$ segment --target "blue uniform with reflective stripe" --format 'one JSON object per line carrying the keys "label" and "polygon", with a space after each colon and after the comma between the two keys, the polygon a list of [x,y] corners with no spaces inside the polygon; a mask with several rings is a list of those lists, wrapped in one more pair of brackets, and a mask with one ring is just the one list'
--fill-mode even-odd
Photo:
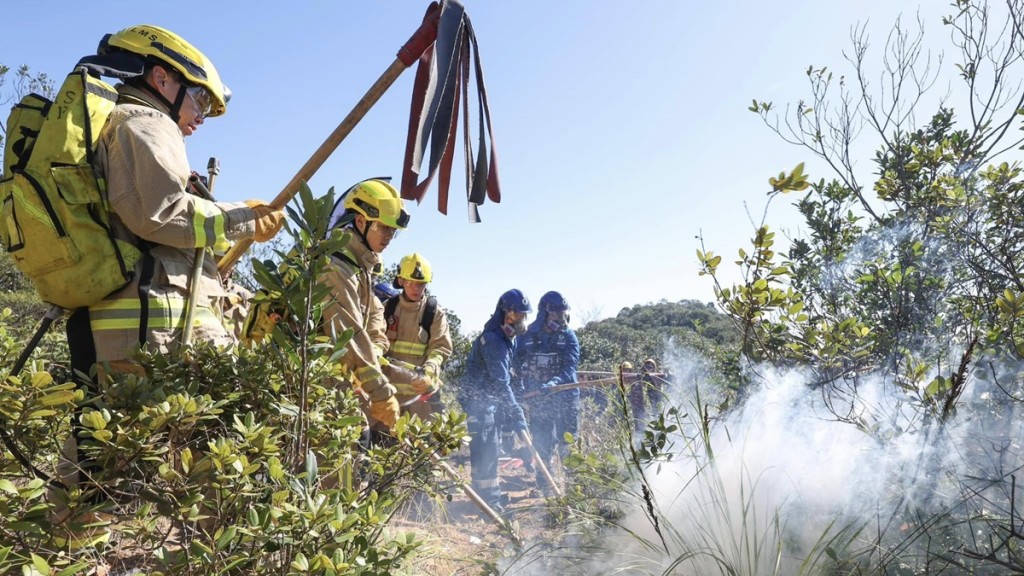
{"label": "blue uniform with reflective stripe", "polygon": [[[576,381],[576,372],[580,355],[580,348],[578,340],[573,330],[566,328],[552,332],[544,331],[542,320],[537,320],[530,325],[526,333],[518,339],[514,364],[516,372],[522,380],[524,392],[540,389],[544,384],[555,385],[564,384]],[[579,398],[579,389],[573,389],[558,393],[550,397],[562,401]]]}
{"label": "blue uniform with reflective stripe", "polygon": [[[575,382],[580,353],[579,342],[573,330],[566,328],[550,332],[544,329],[545,319],[543,314],[531,324],[526,333],[518,339],[514,362],[515,371],[520,377],[525,392],[539,390],[544,387]],[[556,446],[565,449],[564,437],[567,432],[575,436],[578,431],[579,407],[579,388],[535,396],[528,400],[530,408],[530,430],[538,455],[550,466],[551,457]],[[546,485],[546,480],[538,468],[537,483],[541,488]]]}
{"label": "blue uniform with reflective stripe", "polygon": [[507,336],[502,329],[504,315],[499,309],[485,325],[483,333],[474,341],[468,358],[460,392],[460,402],[469,419],[472,487],[492,506],[501,506],[501,493],[497,475],[500,434],[502,427],[525,429],[525,416],[514,395],[511,380],[511,368],[516,346],[515,339]]}

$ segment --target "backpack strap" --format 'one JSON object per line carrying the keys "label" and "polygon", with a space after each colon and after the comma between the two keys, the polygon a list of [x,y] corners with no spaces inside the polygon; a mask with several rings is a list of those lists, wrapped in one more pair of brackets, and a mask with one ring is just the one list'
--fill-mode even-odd
{"label": "backpack strap", "polygon": [[348,251],[343,249],[333,253],[333,256],[348,263],[353,266],[358,268],[359,264],[356,260],[354,256]]}
{"label": "backpack strap", "polygon": [[389,326],[396,312],[399,301],[400,295],[395,295],[397,296],[393,296],[386,301],[384,307],[384,313],[385,323]]}
{"label": "backpack strap", "polygon": [[140,305],[139,328],[139,343],[144,346],[147,342],[148,338],[149,318],[150,317],[149,300],[154,275],[155,259],[149,250],[144,250],[142,254],[142,264],[138,286],[138,296]]}
{"label": "backpack strap", "polygon": [[431,335],[431,329],[437,310],[437,302],[436,298],[431,296],[427,300],[420,324],[422,329],[427,333],[429,339]]}

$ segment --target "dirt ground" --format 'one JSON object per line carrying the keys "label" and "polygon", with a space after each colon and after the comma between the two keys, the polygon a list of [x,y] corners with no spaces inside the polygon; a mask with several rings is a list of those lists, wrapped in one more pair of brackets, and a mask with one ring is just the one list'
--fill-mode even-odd
{"label": "dirt ground", "polygon": [[[413,532],[425,543],[415,559],[415,566],[409,567],[407,574],[426,575],[476,575],[492,573],[501,559],[515,554],[517,549],[510,535],[487,516],[457,487],[448,489],[450,500],[435,501],[430,505],[418,509],[404,510],[397,514],[391,524],[396,531]],[[503,493],[507,498],[506,514],[510,517],[518,535],[526,546],[558,536],[550,518],[547,501],[536,489],[535,472],[528,471],[520,458],[502,459],[499,471]],[[468,450],[466,455],[457,456],[450,462],[469,484]],[[556,470],[552,471],[559,483],[562,479],[556,462]]]}

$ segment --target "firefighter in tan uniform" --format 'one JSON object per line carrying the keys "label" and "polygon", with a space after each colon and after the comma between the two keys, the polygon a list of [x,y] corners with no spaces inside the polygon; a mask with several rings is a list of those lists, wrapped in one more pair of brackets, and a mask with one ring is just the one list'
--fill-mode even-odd
{"label": "firefighter in tan uniform", "polygon": [[[258,200],[237,203],[215,202],[190,194],[186,186],[191,174],[183,138],[192,135],[207,118],[224,114],[230,94],[209,59],[175,33],[153,26],[133,26],[103,39],[100,54],[130,53],[145,61],[145,73],[118,86],[118,102],[102,131],[96,153],[95,169],[106,181],[114,234],[143,250],[131,283],[94,306],[76,311],[69,320],[69,343],[76,369],[97,360],[115,371],[140,371],[128,360],[135,349],[145,345],[166,354],[176,348],[181,336],[190,275],[196,247],[223,248],[232,241],[244,239],[269,240],[283,225],[284,213]],[[194,339],[225,346],[236,342],[221,320],[219,299],[228,296],[221,284],[214,258],[206,258],[198,287]],[[91,331],[91,338],[82,337],[85,331]]]}
{"label": "firefighter in tan uniform", "polygon": [[[96,60],[143,70],[117,86],[117,102],[99,136],[93,167],[106,182],[112,234],[136,247],[142,255],[135,263],[132,281],[93,306],[73,310],[66,325],[72,368],[85,375],[98,363],[104,372],[145,374],[143,368],[130,358],[141,346],[167,354],[178,347],[184,325],[189,279],[196,248],[225,248],[231,241],[250,239],[262,242],[271,239],[284,223],[284,213],[258,200],[235,203],[211,201],[191,194],[186,186],[191,173],[183,138],[192,135],[206,119],[224,114],[230,94],[208,57],[175,33],[156,26],[139,25],[105,36],[100,45]],[[194,339],[227,347],[236,341],[221,321],[219,299],[225,296],[213,257],[207,258],[198,283]],[[65,483],[75,485],[97,470],[97,464],[86,458],[78,445],[79,425],[74,423],[74,435],[65,443],[60,470]],[[84,519],[94,527],[83,534],[76,528],[70,529],[70,546],[92,545],[110,536],[94,515]],[[87,399],[99,393],[95,381],[84,381]],[[103,496],[98,492],[86,500],[105,507]],[[63,523],[67,512],[59,507],[54,518]]]}
{"label": "firefighter in tan uniform", "polygon": [[436,299],[425,294],[427,284],[432,281],[432,269],[427,259],[416,252],[401,259],[396,283],[402,288],[402,293],[385,302],[385,317],[390,348],[387,355],[390,363],[385,369],[397,391],[397,396],[403,412],[413,414],[425,419],[444,410],[439,394],[441,365],[452,354],[453,344],[445,313],[437,305]]}
{"label": "firefighter in tan uniform", "polygon": [[387,432],[393,427],[399,415],[399,404],[395,396],[396,390],[382,371],[380,360],[387,346],[382,304],[373,292],[374,276],[381,268],[380,255],[400,230],[407,227],[409,217],[397,190],[384,180],[370,179],[356,184],[341,198],[332,218],[335,227],[346,216],[354,216],[348,225],[353,237],[343,250],[332,255],[331,264],[321,279],[331,287],[331,300],[326,303],[323,314],[324,332],[339,334],[348,328],[354,328],[354,333],[341,360],[347,376],[347,381],[359,395],[364,412],[368,418],[371,432]]}

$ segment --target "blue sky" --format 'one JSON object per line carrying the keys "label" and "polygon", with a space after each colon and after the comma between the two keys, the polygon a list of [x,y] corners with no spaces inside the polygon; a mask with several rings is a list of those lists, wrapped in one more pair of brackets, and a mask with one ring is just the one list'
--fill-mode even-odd
{"label": "blue sky", "polygon": [[[517,286],[536,302],[546,290],[560,290],[573,305],[574,322],[615,315],[621,308],[661,300],[714,300],[710,281],[697,275],[697,235],[728,262],[747,241],[766,207],[767,178],[806,160],[813,179],[830,176],[804,151],[784,144],[747,110],[752,98],[783,104],[807,96],[805,70],[811,64],[843,71],[851,26],[867,20],[877,55],[896,15],[915,15],[919,2],[892,0],[754,2],[750,1],[692,2],[659,0],[631,3],[583,0],[498,2],[464,0],[480,42],[500,158],[503,201],[481,207],[482,224],[467,222],[461,181],[454,182],[447,218],[437,213],[435,188],[421,206],[411,206],[412,224],[383,255],[387,264],[417,250],[435,266],[434,294],[461,317],[467,330],[479,330],[502,291]],[[427,2],[247,2],[165,3],[95,0],[51,3],[62,24],[30,3],[16,2],[4,7],[5,34],[0,37],[0,62],[12,66],[26,64],[60,78],[80,56],[91,53],[102,35],[134,24],[153,23],[175,31],[206,52],[234,94],[227,115],[207,122],[187,142],[193,166],[202,173],[210,156],[217,156],[223,165],[216,192],[219,199],[273,198],[384,70],[420,20]],[[368,176],[400,175],[413,73],[410,69],[391,88],[310,182],[315,193],[344,188]],[[787,199],[769,206],[768,223],[793,230],[798,220]],[[944,2],[931,2],[923,13],[932,42],[946,36],[937,16],[949,11]],[[42,51],[30,49],[42,37]]]}

